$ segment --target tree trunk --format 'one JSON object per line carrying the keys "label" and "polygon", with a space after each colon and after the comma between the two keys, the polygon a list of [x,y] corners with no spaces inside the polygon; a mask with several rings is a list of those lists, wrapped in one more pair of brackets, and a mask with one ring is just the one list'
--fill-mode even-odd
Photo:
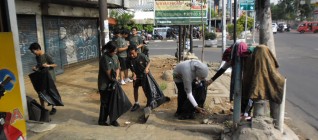
{"label": "tree trunk", "polygon": [[259,39],[259,44],[263,44],[269,47],[269,48],[276,57],[276,53],[274,39],[272,28],[272,22],[270,4],[270,0],[258,0],[256,1],[257,7],[257,12],[258,18],[260,22]]}

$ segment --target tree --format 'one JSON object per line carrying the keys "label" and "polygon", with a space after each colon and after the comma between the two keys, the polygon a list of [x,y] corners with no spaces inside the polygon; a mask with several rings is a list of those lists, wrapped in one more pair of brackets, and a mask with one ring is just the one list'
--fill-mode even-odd
{"label": "tree", "polygon": [[[234,38],[234,24],[228,24],[227,26],[227,30],[232,38],[233,36]],[[236,31],[236,37],[238,37],[244,29],[244,26],[241,24],[237,24]]]}
{"label": "tree", "polygon": [[300,5],[299,9],[300,13],[300,16],[301,20],[310,20],[312,19],[312,15],[314,8],[312,5],[308,4],[303,4],[305,5]]}
{"label": "tree", "polygon": [[135,16],[132,14],[127,13],[119,14],[119,13],[115,11],[111,11],[110,16],[111,17],[115,19],[116,19],[117,23],[115,26],[115,28],[126,28],[130,29],[132,27],[129,27],[129,25],[133,25],[134,23],[135,22],[131,19]]}
{"label": "tree", "polygon": [[146,25],[144,28],[144,30],[148,33],[152,33],[154,27],[152,26],[154,25]]}
{"label": "tree", "polygon": [[276,53],[274,39],[272,30],[272,26],[271,9],[270,0],[257,0],[256,3],[256,13],[260,22],[259,37],[259,43],[268,46],[269,48],[276,57]]}
{"label": "tree", "polygon": [[[245,28],[246,14],[247,13],[243,14],[237,21],[237,24],[239,24],[243,26],[243,31]],[[254,18],[248,17],[247,22],[247,30],[251,29],[253,27],[254,23]]]}

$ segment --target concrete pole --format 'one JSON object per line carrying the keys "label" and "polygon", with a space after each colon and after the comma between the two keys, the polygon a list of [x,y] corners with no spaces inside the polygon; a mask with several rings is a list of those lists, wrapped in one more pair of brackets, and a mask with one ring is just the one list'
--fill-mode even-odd
{"label": "concrete pole", "polygon": [[201,5],[201,16],[202,30],[202,37],[203,35],[202,44],[203,42],[202,46],[201,59],[202,63],[203,62],[204,56],[205,40],[205,37],[204,39],[205,33],[205,28],[203,20],[203,6],[204,2],[202,0]]}
{"label": "concrete pole", "polygon": [[256,12],[255,11],[253,12],[254,14],[253,27],[253,35],[252,33],[253,39],[253,44],[255,44],[255,26],[256,16]]}
{"label": "concrete pole", "polygon": [[230,24],[232,24],[232,0],[229,0],[228,6],[229,4],[230,17],[229,15],[230,19]]}
{"label": "concrete pole", "polygon": [[244,34],[246,44],[247,42],[247,32],[246,34],[247,30],[247,21],[248,17],[247,19],[248,15],[248,12],[247,9],[245,15],[246,13],[245,17],[246,15],[245,24],[245,33]]}
{"label": "concrete pole", "polygon": [[190,34],[190,48],[189,52],[192,53],[193,53],[193,25],[191,25],[189,26]]}
{"label": "concrete pole", "polygon": [[182,32],[181,34],[182,30],[182,26],[180,24],[179,26],[179,30],[178,41],[179,39],[178,48],[178,53],[177,51],[178,55],[178,62],[182,61],[181,60],[181,53],[182,45],[181,47],[182,42],[181,44],[182,40]]}
{"label": "concrete pole", "polygon": [[236,22],[237,18],[237,0],[234,0],[234,24],[233,22],[234,26],[234,30],[233,33],[234,31],[233,36],[233,41],[235,44],[236,41],[236,37],[237,39],[236,35],[236,31],[237,27],[236,23],[237,21]]}
{"label": "concrete pole", "polygon": [[7,11],[3,10],[6,12],[3,14],[7,15],[7,21],[2,21],[8,23],[4,25],[6,30],[8,29],[7,33],[8,32],[12,32],[14,44],[14,49],[16,57],[15,58],[16,66],[18,74],[19,75],[15,75],[19,82],[19,85],[22,103],[24,118],[26,121],[29,117],[28,111],[27,109],[27,105],[25,85],[23,73],[22,61],[20,55],[19,38],[19,34],[17,20],[16,5],[14,0],[8,0],[5,2],[5,7],[9,10]]}
{"label": "concrete pole", "polygon": [[222,7],[222,16],[223,14],[222,19],[222,29],[223,27],[222,32],[222,55],[226,48],[226,0],[223,0]]}
{"label": "concrete pole", "polygon": [[209,10],[208,8],[209,13],[209,17],[208,22],[209,22],[208,26],[209,24],[208,28],[208,32],[211,32],[211,21],[212,11],[211,7],[212,9],[212,3],[211,5],[212,1],[213,0],[209,0]]}
{"label": "concrete pole", "polygon": [[278,127],[281,133],[283,133],[284,120],[285,112],[285,108],[286,92],[286,85],[287,79],[285,79],[284,88],[282,102],[280,106],[279,118],[278,123]]}
{"label": "concrete pole", "polygon": [[[108,27],[105,27],[105,22],[107,22],[108,15],[107,4],[107,0],[99,0],[99,14],[100,30],[100,38],[101,42],[100,46],[104,46],[109,39],[105,38],[109,35],[105,35],[109,32],[104,29],[107,29],[108,31]],[[100,50],[99,48],[98,50]]]}
{"label": "concrete pole", "polygon": [[[241,105],[242,90],[241,88],[242,84],[241,82],[242,76],[241,59],[240,57],[236,56],[235,57],[235,63],[234,70],[235,74],[234,91],[234,103],[233,120],[233,125],[236,126],[240,123]],[[234,53],[235,55],[237,51],[237,47],[234,47]]]}

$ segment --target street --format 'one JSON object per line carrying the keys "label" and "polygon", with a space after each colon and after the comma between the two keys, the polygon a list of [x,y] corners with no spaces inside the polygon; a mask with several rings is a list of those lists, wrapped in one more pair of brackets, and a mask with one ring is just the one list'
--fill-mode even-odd
{"label": "street", "polygon": [[288,33],[278,33],[273,37],[275,37],[276,51],[277,56],[280,67],[281,73],[287,77],[287,101],[286,105],[287,117],[290,117],[295,126],[299,128],[307,137],[313,139],[317,139],[318,137],[317,130],[318,132],[318,113],[317,109],[318,105],[317,99],[318,99],[317,91],[318,75],[318,61],[318,46],[317,44],[318,34],[300,34],[296,32],[290,32]]}
{"label": "street", "polygon": [[[148,44],[150,51],[150,55],[161,55],[165,54],[172,55],[174,56],[177,48],[177,44],[176,41],[169,42],[165,41],[159,42],[155,42],[151,41],[149,45]],[[221,48],[207,47],[205,48],[204,49],[204,61],[211,62],[217,62],[221,61],[222,50]],[[201,57],[202,47],[198,48],[199,47],[194,47],[193,50],[194,54],[200,59]],[[202,45],[202,40],[195,40],[194,42],[194,46]],[[219,40],[218,41],[219,46],[222,41],[220,40]]]}
{"label": "street", "polygon": [[[317,109],[318,105],[317,99],[318,99],[317,91],[318,75],[318,54],[318,46],[317,44],[318,34],[300,34],[297,32],[286,32],[282,33],[278,33],[274,35],[276,48],[276,53],[280,68],[281,74],[287,77],[287,84],[286,119],[290,118],[294,125],[306,136],[311,139],[318,138],[318,113]],[[164,41],[162,42],[150,42],[149,46],[150,50],[150,55],[160,55],[165,54],[172,55],[176,52],[177,42],[168,42]],[[221,48],[204,48],[204,60],[208,62],[221,62]],[[200,59],[201,55],[201,48],[194,48],[194,52]],[[202,41],[194,41],[194,46],[202,43]],[[222,42],[218,40],[219,44]]]}

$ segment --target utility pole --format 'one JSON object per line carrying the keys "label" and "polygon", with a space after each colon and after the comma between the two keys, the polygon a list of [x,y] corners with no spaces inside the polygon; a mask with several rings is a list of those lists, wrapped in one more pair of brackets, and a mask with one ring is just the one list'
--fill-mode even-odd
{"label": "utility pole", "polygon": [[205,29],[203,19],[203,7],[204,3],[205,2],[201,1],[201,18],[202,28],[202,32],[203,40],[202,38],[203,42],[202,40],[203,46],[202,44],[203,48],[202,46],[201,60],[203,63],[204,55],[205,41],[204,37],[205,35]]}
{"label": "utility pole", "polygon": [[208,28],[208,32],[211,32],[211,22],[212,8],[211,10],[212,6],[212,3],[211,5],[212,1],[213,0],[209,0],[209,10],[208,8],[209,13],[209,17],[208,22],[209,22],[208,26],[209,24]]}
{"label": "utility pole", "polygon": [[222,16],[223,14],[222,19],[222,54],[225,50],[226,46],[226,0],[223,0],[222,7]]}
{"label": "utility pole", "polygon": [[[107,0],[99,0],[99,14],[100,30],[100,38],[101,42],[100,46],[103,46],[109,41],[109,35],[108,20],[107,21],[108,17],[107,2]],[[99,51],[100,55],[98,56],[101,56],[102,51]],[[101,47],[97,50],[101,50]]]}
{"label": "utility pole", "polygon": [[228,8],[229,11],[230,16],[229,14],[230,21],[230,24],[234,24],[232,22],[232,0],[229,0],[228,3],[228,7],[229,9]]}
{"label": "utility pole", "polygon": [[254,16],[253,25],[253,35],[252,33],[253,39],[253,45],[255,42],[255,27],[256,15],[256,11],[253,11]]}

